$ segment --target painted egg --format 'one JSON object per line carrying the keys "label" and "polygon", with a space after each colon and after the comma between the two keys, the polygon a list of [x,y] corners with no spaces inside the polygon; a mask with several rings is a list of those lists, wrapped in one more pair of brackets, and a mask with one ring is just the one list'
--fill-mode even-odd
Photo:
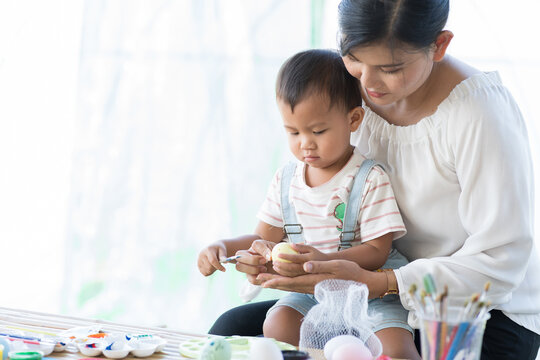
{"label": "painted egg", "polygon": [[274,262],[278,261],[288,263],[290,263],[290,261],[283,259],[278,256],[280,254],[298,254],[298,252],[288,243],[287,243],[282,242],[275,245],[272,250],[272,259]]}
{"label": "painted egg", "polygon": [[283,356],[281,351],[276,342],[270,339],[266,338],[262,338],[258,339],[254,339],[251,344],[250,354],[249,359],[266,360],[283,360]]}
{"label": "painted egg", "polygon": [[346,344],[353,343],[364,345],[364,344],[359,338],[352,335],[341,335],[335,337],[331,339],[325,344],[324,349],[324,355],[327,360],[333,360],[333,355],[336,349]]}
{"label": "painted egg", "polygon": [[358,343],[347,343],[339,347],[334,351],[333,355],[332,360],[372,360],[373,357],[369,349],[362,343]]}
{"label": "painted egg", "polygon": [[206,342],[201,351],[199,359],[202,360],[230,360],[232,352],[229,342],[222,338],[211,338]]}

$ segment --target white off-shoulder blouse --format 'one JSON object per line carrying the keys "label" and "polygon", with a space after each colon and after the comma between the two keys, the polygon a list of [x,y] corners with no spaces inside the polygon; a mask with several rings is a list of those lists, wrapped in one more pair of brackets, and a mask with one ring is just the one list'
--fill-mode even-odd
{"label": "white off-shoulder blouse", "polygon": [[[407,309],[414,310],[414,305],[406,295],[411,283],[421,285],[423,275],[430,271],[440,286],[448,285],[451,297],[460,305],[475,292],[480,292],[487,280],[491,282],[488,299],[514,321],[536,333],[540,333],[540,261],[534,242],[534,179],[527,130],[519,108],[509,92],[502,84],[497,72],[477,74],[458,84],[433,114],[410,126],[397,126],[390,124],[367,107],[363,123],[353,135],[352,142],[367,157],[383,163],[391,180],[407,231],[407,235],[393,242],[394,246],[412,262],[396,271],[402,302]],[[410,323],[415,326],[415,312],[411,310]]]}

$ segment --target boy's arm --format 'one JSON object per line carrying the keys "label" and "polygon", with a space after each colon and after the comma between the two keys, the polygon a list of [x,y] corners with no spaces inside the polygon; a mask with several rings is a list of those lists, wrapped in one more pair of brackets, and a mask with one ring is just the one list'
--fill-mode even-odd
{"label": "boy's arm", "polygon": [[255,234],[257,234],[260,239],[266,240],[274,243],[278,243],[282,241],[284,236],[283,228],[274,226],[266,223],[260,220],[255,230]]}
{"label": "boy's arm", "polygon": [[264,257],[267,261],[270,260],[272,250],[275,245],[283,240],[284,236],[283,229],[266,223],[260,220],[255,230],[255,232],[259,238],[259,240],[252,243],[250,249],[251,252],[257,253]]}
{"label": "boy's arm", "polygon": [[226,250],[226,258],[235,255],[238,251],[242,250],[246,250],[250,248],[252,243],[256,240],[260,239],[260,236],[256,234],[249,234],[243,235],[233,238],[227,239],[223,239],[216,242],[216,244],[222,243]]}
{"label": "boy's arm", "polygon": [[383,266],[389,255],[393,238],[393,231],[382,236],[341,251],[327,254],[330,260],[339,259],[354,261],[363,268],[369,270],[376,270]]}

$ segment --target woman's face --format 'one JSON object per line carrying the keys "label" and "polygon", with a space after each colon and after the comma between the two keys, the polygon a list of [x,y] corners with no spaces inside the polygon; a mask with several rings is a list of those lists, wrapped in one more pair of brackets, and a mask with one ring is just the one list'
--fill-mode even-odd
{"label": "woman's face", "polygon": [[346,67],[350,74],[360,80],[363,92],[369,102],[381,106],[388,105],[405,99],[420,89],[426,82],[433,68],[433,51],[426,52],[421,50],[411,51],[400,48],[391,49],[385,45],[372,45],[355,49],[343,58]]}

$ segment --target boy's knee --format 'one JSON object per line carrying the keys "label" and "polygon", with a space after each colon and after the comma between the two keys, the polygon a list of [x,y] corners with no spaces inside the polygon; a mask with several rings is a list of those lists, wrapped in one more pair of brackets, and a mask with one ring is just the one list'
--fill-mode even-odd
{"label": "boy's knee", "polygon": [[387,355],[393,358],[414,359],[420,360],[420,356],[414,343],[413,335],[407,329],[397,328],[387,328],[376,332],[376,335],[382,343],[383,349],[383,354]]}
{"label": "boy's knee", "polygon": [[303,315],[295,310],[286,306],[279,306],[268,313],[263,325],[263,332],[265,337],[273,338],[277,340],[286,342],[293,345],[297,346],[299,341],[299,334],[300,326]]}
{"label": "boy's knee", "polygon": [[263,331],[265,336],[270,337],[274,336],[267,336],[267,334],[274,333],[281,330],[282,331],[284,327],[288,326],[288,313],[291,311],[297,312],[292,309],[288,307],[284,306],[278,306],[267,314],[263,324]]}

